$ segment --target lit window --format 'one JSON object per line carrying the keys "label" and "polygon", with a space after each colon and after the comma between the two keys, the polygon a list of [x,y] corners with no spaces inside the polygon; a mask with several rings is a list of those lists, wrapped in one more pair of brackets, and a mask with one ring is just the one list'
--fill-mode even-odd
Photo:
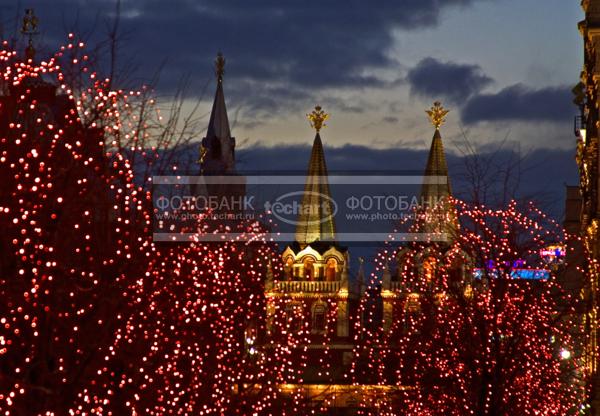
{"label": "lit window", "polygon": [[326,273],[326,280],[329,281],[335,281],[336,279],[337,266],[337,262],[335,258],[331,258],[327,260]]}
{"label": "lit window", "polygon": [[425,279],[428,281],[433,279],[435,275],[436,259],[432,257],[429,257],[424,260],[423,265],[423,271]]}
{"label": "lit window", "polygon": [[314,260],[311,258],[307,258],[304,262],[304,278],[307,280],[313,280],[315,276]]}
{"label": "lit window", "polygon": [[286,260],[284,267],[284,274],[286,279],[289,280],[293,280],[293,259],[290,255]]}

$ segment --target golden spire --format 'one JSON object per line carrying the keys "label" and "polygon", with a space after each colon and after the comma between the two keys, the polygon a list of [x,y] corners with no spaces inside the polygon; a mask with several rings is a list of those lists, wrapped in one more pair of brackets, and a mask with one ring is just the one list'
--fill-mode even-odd
{"label": "golden spire", "polygon": [[307,114],[307,118],[308,118],[311,126],[315,129],[318,134],[321,129],[322,128],[327,126],[323,123],[329,118],[329,114],[324,112],[320,106],[316,106],[314,110],[309,114]]}
{"label": "golden spire", "polygon": [[26,9],[25,14],[23,18],[23,24],[21,29],[21,33],[26,36],[28,36],[28,45],[25,51],[26,57],[29,60],[33,60],[36,51],[33,45],[33,36],[39,34],[37,30],[38,24],[38,18],[34,14],[33,9]]}
{"label": "golden spire", "polygon": [[215,60],[215,71],[217,78],[218,83],[222,82],[224,73],[225,73],[224,66],[225,68],[225,58],[224,58],[222,53],[220,52],[219,51]]}
{"label": "golden spire", "polygon": [[421,193],[421,202],[427,213],[425,222],[420,225],[421,232],[438,234],[437,233],[445,234],[447,241],[451,241],[455,237],[458,226],[456,212],[451,200],[452,195],[447,164],[440,131],[440,127],[445,121],[445,117],[449,111],[442,107],[441,103],[436,101],[430,109],[426,111],[435,129],[424,174],[425,181],[422,186]]}
{"label": "golden spire", "polygon": [[436,130],[439,130],[440,126],[445,122],[445,117],[449,111],[444,108],[439,101],[436,101],[430,109],[426,111],[430,119],[431,123],[435,126]]}
{"label": "golden spire", "polygon": [[302,248],[316,241],[325,241],[332,242],[336,240],[335,219],[336,206],[331,196],[327,178],[328,176],[324,152],[322,143],[319,133],[315,137],[308,166],[307,176],[296,227],[296,240]]}

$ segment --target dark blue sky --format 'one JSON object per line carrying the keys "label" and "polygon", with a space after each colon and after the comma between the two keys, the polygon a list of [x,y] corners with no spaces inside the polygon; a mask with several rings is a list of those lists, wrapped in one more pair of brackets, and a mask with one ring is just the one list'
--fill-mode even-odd
{"label": "dark blue sky", "polygon": [[[230,109],[238,110],[236,135],[256,143],[305,143],[307,131],[304,114],[318,102],[333,114],[326,142],[333,145],[368,143],[380,147],[399,146],[426,147],[430,134],[422,110],[437,98],[452,109],[444,134],[450,141],[466,128],[475,142],[495,141],[509,133],[510,139],[533,147],[572,147],[569,130],[572,113],[569,90],[577,81],[581,65],[581,47],[576,25],[582,14],[577,0],[417,0],[368,2],[341,0],[318,1],[234,0],[123,0],[121,10],[121,64],[137,63],[139,76],[149,78],[163,64],[160,88],[165,94],[172,90],[183,73],[192,77],[196,94],[211,99],[202,86],[213,79],[212,62],[218,49],[227,57],[226,90]],[[11,34],[16,11],[33,6],[41,20],[42,42],[52,48],[68,30],[102,35],[116,11],[112,0],[5,0],[0,8],[5,34]]]}
{"label": "dark blue sky", "polygon": [[[122,0],[120,66],[136,66],[135,83],[149,78],[162,66],[158,93],[166,102],[183,74],[193,81],[189,96],[204,99],[200,113],[208,112],[212,96],[213,58],[220,49],[226,56],[225,90],[235,135],[251,170],[273,145],[273,165],[280,159],[303,167],[309,153],[302,148],[312,142],[312,134],[304,115],[320,103],[332,116],[322,136],[331,165],[336,169],[381,167],[396,170],[421,159],[431,140],[432,130],[423,111],[437,98],[452,110],[442,131],[447,150],[451,155],[451,170],[460,171],[461,159],[457,144],[467,138],[478,150],[495,149],[501,141],[505,150],[515,150],[525,154],[552,154],[551,158],[530,159],[531,171],[524,179],[524,188],[536,188],[559,196],[565,182],[573,183],[577,178],[573,158],[575,139],[572,133],[573,108],[570,90],[577,81],[581,67],[581,41],[575,24],[583,17],[578,0],[396,0],[372,2],[356,0],[305,1],[248,0]],[[64,33],[74,31],[101,39],[115,13],[115,3],[110,0],[3,0],[0,9],[5,37],[13,33],[16,14],[26,7],[34,7],[40,19],[40,43],[50,50],[64,40]],[[198,140],[205,131],[197,131]]]}

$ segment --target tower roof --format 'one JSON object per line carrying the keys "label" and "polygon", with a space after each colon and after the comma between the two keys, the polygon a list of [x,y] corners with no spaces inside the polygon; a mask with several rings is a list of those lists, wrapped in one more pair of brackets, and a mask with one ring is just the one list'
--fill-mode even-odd
{"label": "tower roof", "polygon": [[434,183],[425,182],[422,186],[421,192],[421,196],[424,201],[436,201],[451,196],[451,188],[449,180],[447,164],[440,130],[436,128],[433,136],[424,174],[425,177],[439,176],[440,181],[430,181]]}
{"label": "tower roof", "polygon": [[421,227],[422,232],[435,233],[445,233],[447,241],[452,240],[456,233],[458,226],[457,218],[455,208],[449,199],[452,195],[446,159],[440,131],[440,127],[444,122],[448,111],[442,107],[440,102],[435,102],[433,106],[427,113],[435,129],[424,173],[424,182],[421,189],[421,201],[428,214],[426,215],[425,222]]}
{"label": "tower roof", "polygon": [[230,138],[231,134],[230,129],[226,107],[223,86],[224,64],[224,59],[222,55],[218,54],[216,61],[217,86],[206,136],[209,137]]}
{"label": "tower roof", "polygon": [[[445,120],[445,116],[449,111],[443,108],[440,102],[435,102],[432,108],[426,111],[431,121],[435,128],[435,130],[432,140],[424,175],[428,179],[427,177],[435,176],[440,177],[438,181],[432,181],[433,178],[429,178],[429,181],[425,181],[421,190],[421,196],[423,201],[433,203],[451,196],[451,189],[448,174],[448,170],[440,129]],[[427,183],[431,181],[435,183]]]}
{"label": "tower roof", "polygon": [[210,117],[206,135],[202,142],[200,161],[204,172],[221,173],[230,172],[235,169],[234,149],[235,145],[235,139],[231,135],[223,88],[223,80],[225,60],[220,52],[215,61],[215,71],[217,79],[217,86]]}
{"label": "tower roof", "polygon": [[309,116],[312,126],[317,130],[311,153],[304,192],[301,204],[296,231],[296,240],[302,247],[317,241],[324,241],[335,242],[335,236],[334,207],[330,192],[327,175],[327,170],[322,142],[319,131],[324,126],[323,121],[327,119],[328,115],[322,111],[319,106]]}

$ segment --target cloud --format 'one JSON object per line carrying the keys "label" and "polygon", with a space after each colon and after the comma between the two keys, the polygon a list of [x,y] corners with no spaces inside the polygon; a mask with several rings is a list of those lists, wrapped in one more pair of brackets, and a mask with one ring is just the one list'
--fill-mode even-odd
{"label": "cloud", "polygon": [[484,74],[478,65],[462,64],[451,62],[442,62],[431,57],[422,60],[414,67],[409,71],[406,78],[410,86],[411,94],[423,97],[435,99],[444,99],[455,104],[461,104],[469,97],[479,92],[493,81],[491,78]]}
{"label": "cloud", "polygon": [[[426,0],[402,2],[390,1],[379,2],[376,7],[367,2],[355,2],[350,6],[343,0],[320,2],[284,3],[274,0],[262,0],[250,3],[244,0],[227,1],[209,0],[197,6],[190,2],[174,2],[168,6],[181,11],[171,16],[164,13],[164,6],[158,4],[153,8],[146,8],[143,14],[129,21],[140,29],[140,35],[146,38],[153,35],[154,27],[162,26],[161,37],[152,46],[151,50],[173,56],[176,65],[204,67],[211,64],[216,50],[221,49],[230,59],[232,77],[248,77],[263,83],[284,82],[290,86],[316,91],[321,88],[359,88],[384,86],[386,81],[365,72],[370,68],[390,68],[397,64],[386,55],[394,41],[393,30],[397,28],[410,29],[433,26],[439,22],[441,12],[451,6],[470,4],[472,0]],[[177,44],[182,32],[185,39],[192,39],[196,46],[193,51],[187,51],[189,41],[184,42],[181,48]],[[183,52],[174,55],[174,49]]]}
{"label": "cloud", "polygon": [[[543,210],[560,220],[564,209],[564,183],[578,184],[578,174],[572,149],[536,149],[524,154],[512,148],[504,148],[499,144],[489,144],[484,148],[480,148],[479,160],[491,160],[490,170],[504,171],[506,166],[519,160],[520,174],[514,186],[517,198],[526,198],[536,202]],[[325,147],[325,154],[329,172],[350,172],[364,171],[368,172],[397,171],[400,165],[404,173],[422,174],[428,155],[428,150],[417,150],[407,147],[399,147],[376,149],[366,146],[347,145],[339,147]],[[247,148],[240,148],[237,152],[239,170],[252,172],[261,171],[295,171],[304,173],[310,156],[310,145],[282,145],[270,147],[257,145]],[[447,151],[447,158],[454,195],[460,198],[469,198],[473,185],[468,181],[467,167],[464,156]],[[490,188],[490,194],[501,193],[504,183],[498,179],[497,188]]]}
{"label": "cloud", "polygon": [[516,84],[505,88],[494,94],[484,94],[473,96],[462,109],[461,118],[464,123],[469,124],[485,121],[524,121],[537,122],[541,121],[562,122],[570,120],[575,113],[575,108],[572,103],[571,87],[565,86],[548,87],[539,89],[531,89],[522,84]]}
{"label": "cloud", "polygon": [[[163,85],[170,88],[182,69],[203,76],[212,74],[212,62],[217,51],[221,49],[230,61],[227,70],[231,78],[248,78],[266,83],[280,82],[305,88],[321,88],[368,87],[385,85],[386,81],[368,73],[369,68],[391,68],[398,64],[386,55],[394,42],[394,29],[410,30],[438,25],[442,12],[449,8],[467,6],[480,0],[383,0],[374,5],[369,2],[355,1],[350,4],[345,0],[289,2],[277,0],[260,0],[249,2],[245,0],[204,0],[200,1],[174,0],[167,2],[160,0],[132,0],[122,3],[121,28],[128,38],[122,56],[135,55],[144,71],[153,72],[167,57]],[[104,24],[115,12],[114,6],[106,7],[106,0],[56,0],[48,4],[40,3],[36,10],[42,23],[40,30],[48,32],[61,32],[67,23],[77,20],[79,26],[86,29],[95,25],[98,31],[104,30]]]}
{"label": "cloud", "polygon": [[[363,94],[366,88],[395,88],[403,79],[390,80],[390,72],[401,72],[399,63],[391,56],[398,29],[406,31],[437,26],[448,9],[468,6],[485,0],[382,0],[375,5],[362,1],[329,0],[325,2],[316,1],[242,0],[130,0],[121,2],[120,29],[122,35],[118,50],[117,68],[134,72],[116,81],[118,86],[135,90],[143,83],[152,80],[158,68],[162,68],[156,89],[166,100],[176,91],[184,75],[192,82],[186,95],[211,100],[214,86],[213,62],[217,52],[222,50],[227,61],[225,79],[227,101],[231,108],[241,108],[240,118],[257,125],[276,115],[283,116],[309,108],[317,102],[335,111],[347,113],[365,113],[367,100],[361,103],[333,97],[346,97],[348,92]],[[65,39],[64,34],[69,31],[88,36],[90,48],[105,38],[115,13],[115,2],[104,0],[54,0],[36,5],[36,13],[40,19],[40,35],[38,42],[51,51]],[[4,10],[4,16],[16,16],[16,4]]]}
{"label": "cloud", "polygon": [[[228,103],[236,103],[236,107],[240,107],[245,117],[256,121],[258,119],[289,112],[296,112],[304,108],[303,103],[309,100],[311,96],[306,90],[292,86],[260,84],[260,82],[249,80],[244,80],[236,82],[231,82],[225,79],[225,92]],[[285,106],[281,105],[285,102]]]}

